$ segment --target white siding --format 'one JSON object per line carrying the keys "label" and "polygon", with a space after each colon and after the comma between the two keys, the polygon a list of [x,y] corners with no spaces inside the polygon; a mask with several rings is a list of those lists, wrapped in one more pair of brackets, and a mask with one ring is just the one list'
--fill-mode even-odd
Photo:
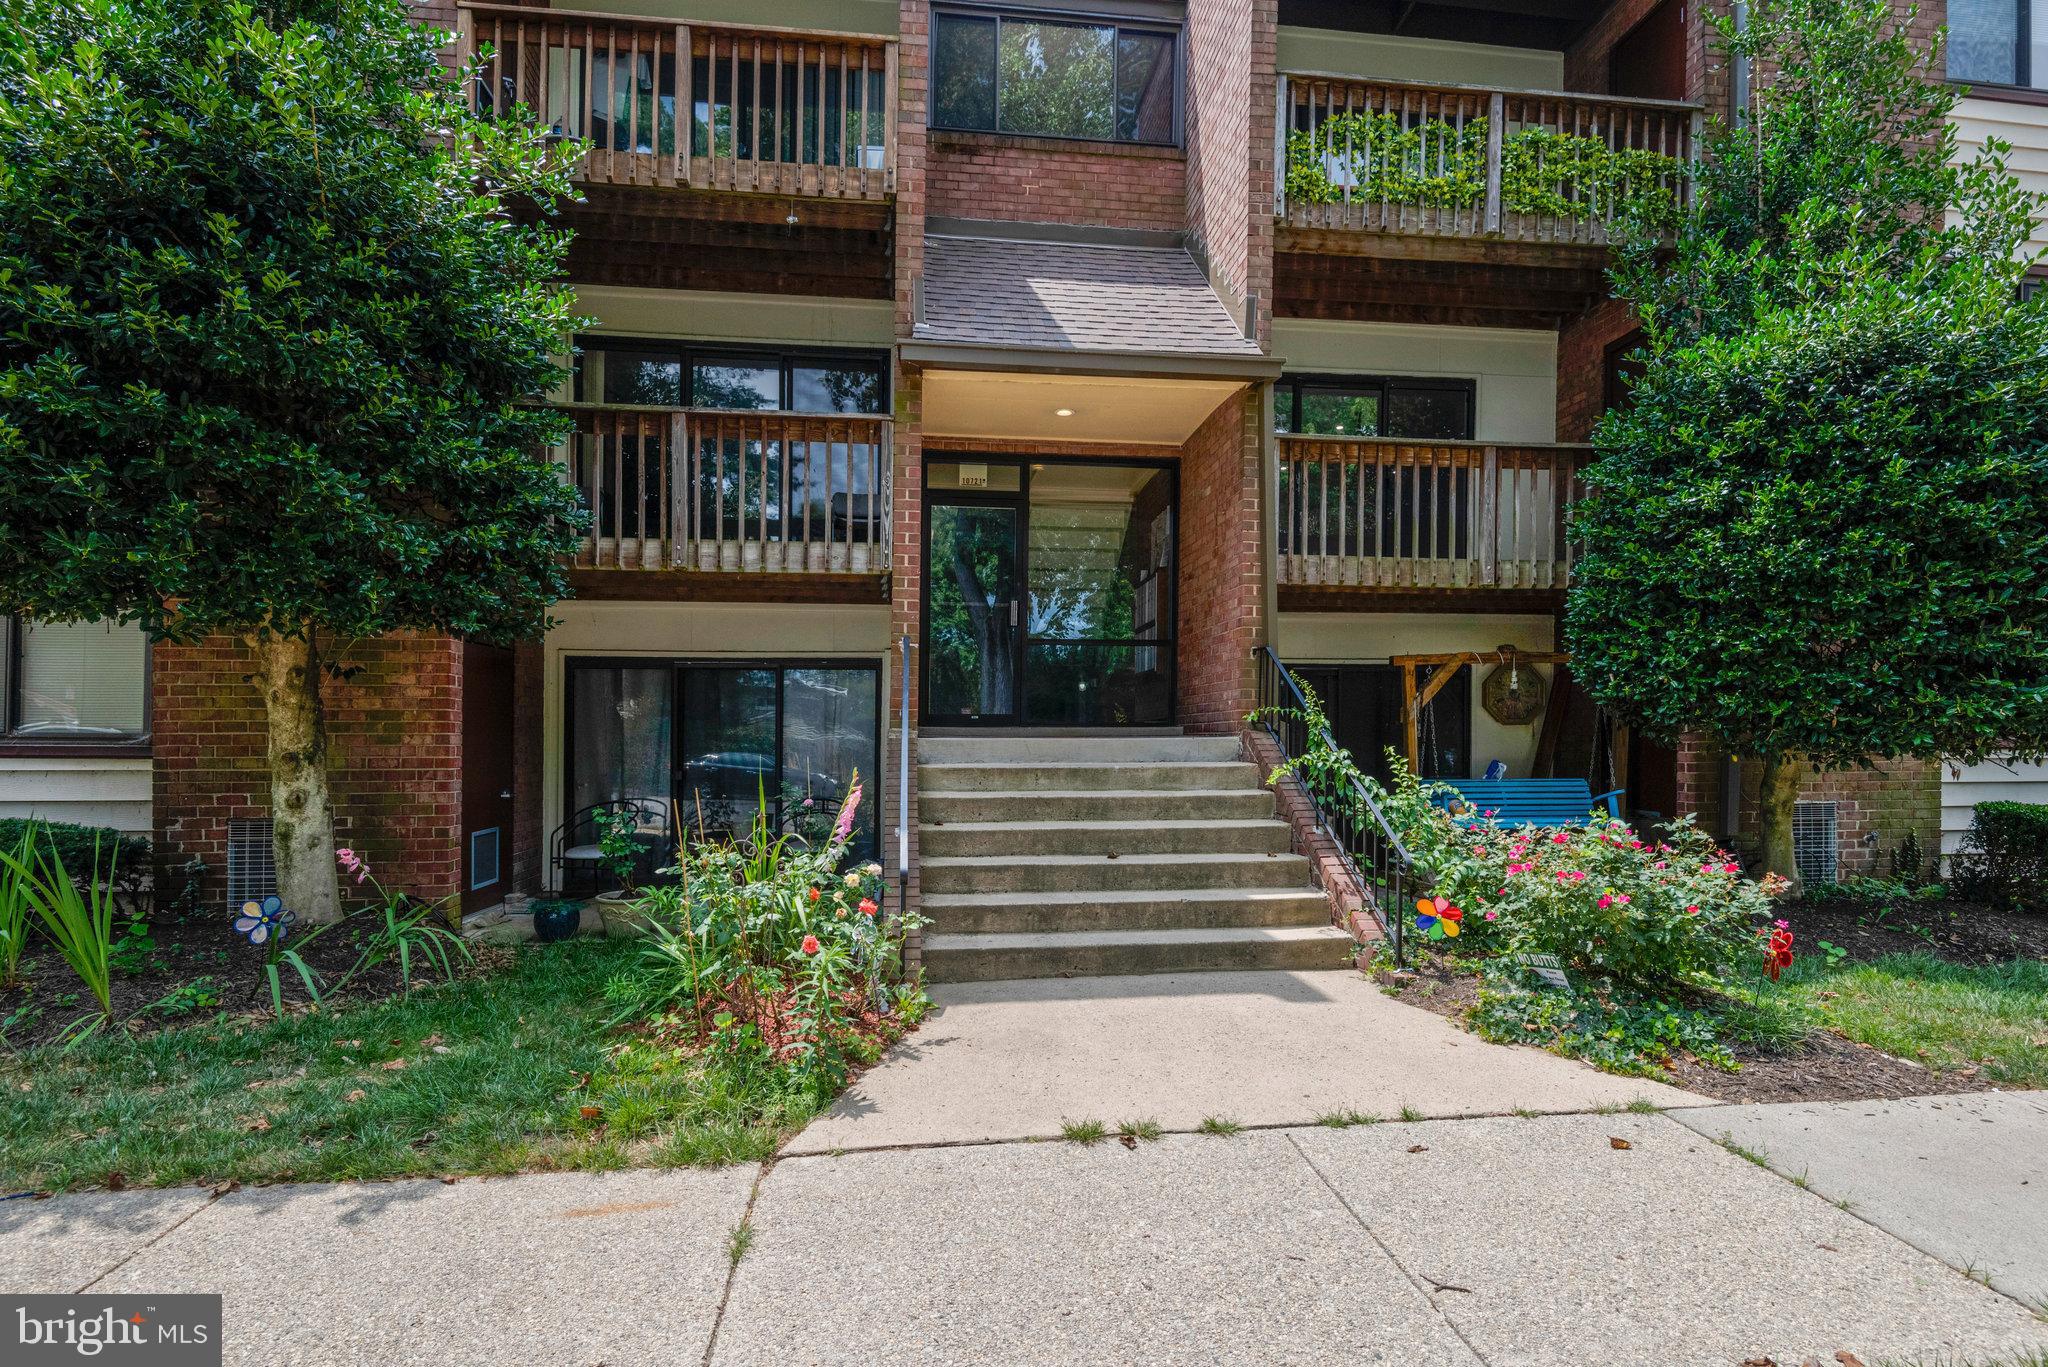
{"label": "white siding", "polygon": [[109,827],[132,833],[147,834],[151,826],[151,761],[147,758],[28,758],[0,757],[0,817],[39,816],[50,820]]}
{"label": "white siding", "polygon": [[[1957,133],[1960,153],[1966,159],[1978,152],[1987,136],[1996,136],[2012,145],[2007,164],[2026,190],[2048,194],[2048,107],[1969,96],[1960,102],[1952,118]],[[2037,251],[2048,247],[2048,221],[2037,220],[2030,247]]]}
{"label": "white siding", "polygon": [[1547,442],[1555,440],[1557,404],[1557,340],[1555,332],[1340,321],[1274,319],[1272,349],[1290,373],[1330,373],[1470,378],[1476,381],[1475,437],[1484,442]]}
{"label": "white siding", "polygon": [[1991,762],[1962,768],[1959,778],[1952,776],[1955,771],[1945,766],[1942,773],[1941,850],[1944,855],[1952,854],[1971,825],[1975,804],[1987,801],[2009,801],[2048,803],[2048,764],[2013,765]]}
{"label": "white siding", "polygon": [[1281,25],[1277,37],[1278,66],[1282,72],[1313,72],[1418,82],[1477,85],[1506,89],[1555,91],[1563,88],[1563,53],[1471,43],[1439,41]]}

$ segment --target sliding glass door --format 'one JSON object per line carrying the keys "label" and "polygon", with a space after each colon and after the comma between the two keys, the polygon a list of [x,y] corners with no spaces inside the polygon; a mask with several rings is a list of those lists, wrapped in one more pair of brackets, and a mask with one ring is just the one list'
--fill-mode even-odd
{"label": "sliding glass door", "polygon": [[880,664],[862,661],[692,661],[570,657],[566,663],[564,820],[592,804],[631,798],[672,799],[687,838],[717,839],[746,833],[766,802],[771,825],[779,831],[821,836],[828,829],[857,772],[868,790],[854,827],[850,846],[861,858],[874,856],[880,727]]}

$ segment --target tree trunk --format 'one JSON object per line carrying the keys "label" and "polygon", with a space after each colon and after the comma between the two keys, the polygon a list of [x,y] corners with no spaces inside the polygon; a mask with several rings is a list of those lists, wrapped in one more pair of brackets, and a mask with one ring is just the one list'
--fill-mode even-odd
{"label": "tree trunk", "polygon": [[1779,755],[1764,757],[1759,801],[1763,871],[1777,873],[1797,884],[1798,876],[1793,849],[1793,824],[1795,803],[1805,767],[1795,755]]}
{"label": "tree trunk", "polygon": [[266,705],[274,846],[278,895],[300,923],[321,924],[341,919],[328,769],[328,743],[320,692],[321,669],[316,641],[309,627],[303,637],[287,637],[265,632],[249,640],[258,662],[256,677]]}

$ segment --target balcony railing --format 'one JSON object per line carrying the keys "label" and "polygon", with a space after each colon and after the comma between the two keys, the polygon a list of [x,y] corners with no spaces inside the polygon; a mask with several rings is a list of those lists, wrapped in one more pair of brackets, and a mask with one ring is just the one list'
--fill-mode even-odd
{"label": "balcony railing", "polygon": [[556,11],[470,2],[458,9],[462,59],[485,53],[476,94],[479,110],[502,113],[523,104],[563,136],[589,144],[579,174],[590,183],[673,186],[816,197],[882,199],[894,192],[897,44],[883,37]]}
{"label": "balcony railing", "polygon": [[1618,220],[1635,214],[1654,227],[1665,227],[1690,200],[1701,113],[1695,105],[1614,97],[1515,91],[1379,80],[1324,74],[1282,75],[1276,141],[1276,214],[1293,226],[1459,237],[1496,236],[1512,240],[1604,244]]}
{"label": "balcony railing", "polygon": [[1589,450],[1580,446],[1427,442],[1289,435],[1279,438],[1278,577],[1281,584],[1393,589],[1565,588],[1573,555],[1565,534],[1565,508],[1584,491],[1579,475]]}
{"label": "balcony railing", "polygon": [[592,526],[574,560],[578,567],[796,573],[877,573],[887,568],[892,421],[875,416],[697,409],[602,407],[572,406],[577,428],[558,455],[592,515]]}

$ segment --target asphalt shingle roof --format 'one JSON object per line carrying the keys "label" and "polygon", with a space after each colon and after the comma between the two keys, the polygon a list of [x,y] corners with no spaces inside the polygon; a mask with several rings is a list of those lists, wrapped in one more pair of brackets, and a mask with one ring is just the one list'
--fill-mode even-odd
{"label": "asphalt shingle roof", "polygon": [[1180,353],[1196,356],[1258,356],[1257,343],[1247,339],[1194,260],[1181,248],[1108,246],[933,235],[926,240],[922,319],[913,330],[916,341],[1081,351]]}

